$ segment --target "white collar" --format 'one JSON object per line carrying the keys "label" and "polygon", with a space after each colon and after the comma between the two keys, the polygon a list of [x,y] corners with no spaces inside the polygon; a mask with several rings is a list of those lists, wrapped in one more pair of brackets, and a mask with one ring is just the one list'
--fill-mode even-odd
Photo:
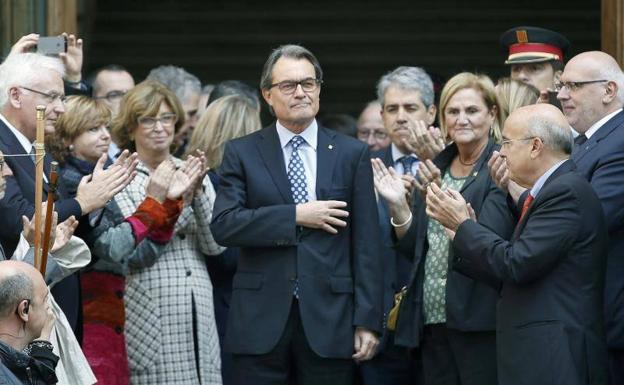
{"label": "white collar", "polygon": [[26,138],[24,134],[23,134],[18,130],[0,113],[0,118],[15,136],[24,149],[25,153],[29,154],[31,151],[33,144]]}
{"label": "white collar", "polygon": [[[391,143],[391,151],[393,163],[395,163],[401,158],[407,155],[403,153],[402,153],[394,143]],[[408,156],[414,157],[415,159],[419,159],[413,154],[409,154]]]}
{"label": "white collar", "polygon": [[619,109],[607,115],[595,123],[584,133],[588,140],[592,135],[596,133],[600,127],[601,127],[609,120],[614,116],[621,112],[622,108]]}
{"label": "white collar", "polygon": [[276,124],[277,132],[280,140],[281,148],[284,148],[290,141],[294,136],[298,135],[302,137],[308,145],[312,147],[316,151],[317,147],[318,137],[318,126],[316,120],[313,120],[308,127],[305,128],[300,134],[296,134],[291,131],[285,127],[277,119]]}
{"label": "white collar", "polygon": [[566,158],[557,163],[550,168],[543,174],[542,174],[534,184],[529,193],[535,198],[536,198],[546,181],[564,162],[569,159]]}

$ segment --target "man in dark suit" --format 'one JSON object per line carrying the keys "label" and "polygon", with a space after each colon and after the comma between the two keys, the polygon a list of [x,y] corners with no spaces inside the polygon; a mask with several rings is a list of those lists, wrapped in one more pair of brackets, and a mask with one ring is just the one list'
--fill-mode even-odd
{"label": "man in dark suit", "polygon": [[221,182],[216,201],[211,228],[217,242],[225,246],[239,246],[241,253],[233,283],[233,293],[224,348],[232,352],[236,384],[350,384],[353,378],[352,359],[359,361],[370,359],[377,345],[382,325],[382,286],[377,217],[368,148],[365,144],[318,126],[315,117],[318,111],[322,70],[315,56],[303,47],[288,44],[273,51],[265,64],[261,81],[262,94],[278,121],[258,132],[227,143],[221,168]]}
{"label": "man in dark suit", "polygon": [[613,385],[624,385],[624,190],[622,183],[624,176],[624,113],[622,109],[624,102],[624,76],[617,62],[608,54],[601,52],[585,52],[574,57],[568,62],[561,77],[561,82],[557,84],[558,96],[569,124],[580,134],[575,140],[572,158],[577,165],[578,171],[587,178],[599,197],[605,214],[609,235],[609,241],[605,295],[605,317],[610,366],[610,378]]}
{"label": "man in dark suit", "polygon": [[576,166],[569,158],[572,148],[572,135],[566,119],[556,107],[544,104],[522,107],[512,113],[505,123],[501,153],[508,166],[510,179],[530,190],[522,204],[522,212],[511,241],[506,241],[470,218],[470,211],[459,193],[452,191],[442,191],[436,186],[429,187],[427,197],[427,213],[448,228],[455,252],[454,268],[476,279],[492,282],[492,277],[502,282],[497,312],[497,355],[499,383],[509,385],[520,384],[547,385],[607,384],[607,359],[602,310],[607,241],[607,230],[599,199],[587,181],[575,172]]}
{"label": "man in dark suit", "polygon": [[[408,67],[402,66],[382,76],[377,85],[377,95],[382,107],[380,115],[385,129],[391,140],[390,146],[372,154],[372,158],[380,158],[387,167],[393,167],[411,189],[414,176],[418,174],[418,162],[434,157],[437,153],[424,151],[416,155],[410,143],[418,130],[425,131],[435,121],[436,108],[434,102],[433,82],[427,73],[419,67]],[[366,385],[402,385],[418,383],[418,362],[411,361],[406,348],[394,346],[394,334],[386,331],[379,350],[373,359],[361,365],[362,383]],[[381,230],[384,280],[384,312],[385,318],[394,303],[394,294],[399,292],[408,283],[412,266],[412,261],[394,250],[393,230],[390,224],[390,216],[388,207],[384,199],[378,199],[377,203]],[[411,357],[418,357],[418,353],[413,353]]]}
{"label": "man in dark suit", "polygon": [[[9,56],[0,66],[0,151],[5,154],[5,161],[12,171],[13,175],[6,178],[6,192],[4,198],[0,200],[0,241],[7,256],[12,255],[19,240],[19,236],[22,230],[22,215],[32,219],[34,212],[35,179],[34,144],[36,136],[36,105],[45,105],[45,134],[53,133],[56,120],[64,111],[63,63],[58,59],[32,53],[16,53]],[[79,187],[76,199],[60,199],[55,202],[59,223],[72,216],[78,218],[104,206],[109,200],[129,182],[129,172],[123,166],[96,173],[90,181],[84,180]],[[75,331],[80,324],[80,306],[77,293],[79,286],[76,276],[70,276],[55,287],[53,292]],[[51,157],[46,154],[44,158],[44,174],[49,176]],[[43,198],[47,197],[48,186],[45,178]]]}

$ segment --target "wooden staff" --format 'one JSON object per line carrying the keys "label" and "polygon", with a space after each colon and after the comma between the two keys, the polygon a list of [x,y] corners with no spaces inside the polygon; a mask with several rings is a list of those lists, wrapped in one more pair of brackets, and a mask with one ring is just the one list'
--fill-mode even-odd
{"label": "wooden staff", "polygon": [[54,161],[51,164],[51,170],[49,178],[49,186],[47,198],[47,202],[45,222],[43,238],[40,273],[45,276],[48,255],[50,243],[51,233],[55,229],[52,229],[53,213],[53,208],[55,199],[55,195],[57,187],[58,173],[58,162]]}
{"label": "wooden staff", "polygon": [[44,138],[45,112],[46,107],[39,104],[36,108],[36,140],[34,145],[35,149],[35,197],[34,201],[35,209],[35,253],[34,257],[35,267],[41,272],[41,265],[42,239],[41,228],[43,181]]}

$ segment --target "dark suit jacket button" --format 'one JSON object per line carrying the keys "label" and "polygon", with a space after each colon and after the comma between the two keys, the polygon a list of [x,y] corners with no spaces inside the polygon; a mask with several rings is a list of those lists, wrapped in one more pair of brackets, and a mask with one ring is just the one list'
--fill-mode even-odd
{"label": "dark suit jacket button", "polygon": [[186,274],[187,277],[192,275],[192,273],[189,269],[188,271],[187,269]]}
{"label": "dark suit jacket button", "polygon": [[123,299],[124,296],[124,292],[120,290],[119,290],[115,292],[116,297],[120,299]]}
{"label": "dark suit jacket button", "polygon": [[123,332],[123,327],[121,326],[116,326],[115,328],[115,332],[118,334],[122,334]]}
{"label": "dark suit jacket button", "polygon": [[179,238],[183,240],[187,237],[186,236],[185,234],[178,234]]}

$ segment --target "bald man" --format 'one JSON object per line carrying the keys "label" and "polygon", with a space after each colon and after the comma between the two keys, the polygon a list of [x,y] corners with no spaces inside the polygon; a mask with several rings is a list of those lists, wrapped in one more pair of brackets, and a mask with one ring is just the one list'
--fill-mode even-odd
{"label": "bald man", "polygon": [[568,122],[580,135],[575,140],[572,158],[577,165],[578,169],[590,182],[599,197],[605,214],[609,236],[605,296],[604,300],[606,329],[609,352],[611,384],[616,385],[624,385],[624,186],[624,114],[622,110],[624,103],[624,76],[616,60],[606,53],[595,51],[582,53],[572,58],[565,67],[557,86],[559,99]]}
{"label": "bald man", "polygon": [[59,358],[52,351],[52,345],[49,341],[51,332],[55,319],[48,300],[49,291],[40,273],[33,267],[26,263],[18,261],[0,261],[0,379],[9,384],[42,383],[57,383],[55,368]]}
{"label": "bald man", "polygon": [[599,200],[587,180],[575,172],[576,167],[570,156],[572,149],[572,136],[567,121],[558,109],[550,105],[538,104],[517,109],[509,117],[504,125],[501,155],[507,162],[510,179],[531,191],[521,205],[523,210],[512,238],[508,241],[471,219],[468,207],[460,194],[452,191],[443,192],[435,184],[428,188],[427,213],[455,233],[450,235],[456,254],[452,267],[473,278],[489,282],[494,278],[500,282],[500,296],[497,308],[497,357],[499,384],[562,385],[607,384],[607,356],[603,324],[602,305],[607,244],[606,224]]}

